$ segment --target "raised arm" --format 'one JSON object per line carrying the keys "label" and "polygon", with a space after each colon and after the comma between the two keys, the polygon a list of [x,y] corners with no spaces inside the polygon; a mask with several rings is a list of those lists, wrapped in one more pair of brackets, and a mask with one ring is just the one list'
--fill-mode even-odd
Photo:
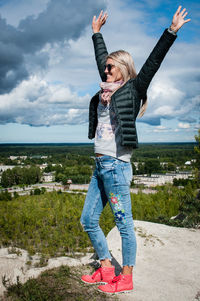
{"label": "raised arm", "polygon": [[138,74],[136,78],[136,84],[141,96],[141,98],[145,97],[147,89],[153,77],[159,68],[163,60],[169,49],[177,37],[176,33],[184,24],[190,21],[190,19],[185,20],[184,18],[186,17],[187,13],[185,9],[184,8],[181,12],[181,7],[180,5],[178,9],[176,12],[173,17],[172,22],[172,23],[169,29],[166,29],[159,40],[148,58]]}
{"label": "raised arm", "polygon": [[93,17],[92,25],[93,33],[94,33],[92,37],[94,46],[95,56],[100,76],[102,80],[102,81],[106,81],[106,76],[104,72],[105,59],[108,54],[108,52],[102,35],[100,32],[101,27],[105,24],[108,16],[107,13],[104,13],[104,15],[102,10],[96,20],[96,16]]}

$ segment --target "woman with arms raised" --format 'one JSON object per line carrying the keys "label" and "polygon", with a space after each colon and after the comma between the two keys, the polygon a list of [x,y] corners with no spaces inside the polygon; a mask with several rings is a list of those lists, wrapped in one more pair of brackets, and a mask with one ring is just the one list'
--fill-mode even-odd
{"label": "woman with arms raised", "polygon": [[[130,185],[132,178],[132,170],[130,160],[133,149],[137,147],[137,135],[135,121],[138,114],[142,116],[146,107],[146,98],[147,88],[169,49],[175,40],[177,31],[186,23],[190,21],[190,19],[185,20],[187,13],[185,9],[182,10],[180,5],[173,18],[171,26],[165,30],[161,37],[143,66],[137,76],[133,60],[131,56],[128,52],[121,50],[108,54],[100,29],[106,22],[108,16],[101,11],[98,19],[94,16],[92,24],[93,32],[93,40],[97,65],[102,81],[100,85],[101,89],[92,99],[90,103],[89,118],[89,139],[95,138],[96,167],[90,183],[81,218],[81,222],[91,241],[101,263],[101,267],[91,275],[83,275],[81,280],[89,284],[96,283],[103,283],[106,285],[100,285],[98,290],[108,293],[115,293],[131,291],[133,287],[132,272],[135,265],[136,253],[136,240],[134,230],[134,225],[132,215],[130,192]],[[122,248],[123,268],[121,274],[116,278],[114,268],[111,263],[111,255],[108,249],[106,238],[99,225],[99,220],[101,213],[107,202],[109,203],[122,239]]]}

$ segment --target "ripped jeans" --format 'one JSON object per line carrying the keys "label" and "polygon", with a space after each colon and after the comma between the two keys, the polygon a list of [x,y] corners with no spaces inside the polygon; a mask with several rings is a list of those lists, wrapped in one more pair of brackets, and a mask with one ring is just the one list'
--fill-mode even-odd
{"label": "ripped jeans", "polygon": [[100,260],[109,259],[111,260],[111,255],[108,249],[107,241],[103,232],[99,225],[99,219],[103,209],[108,201],[109,203],[122,239],[122,250],[123,266],[134,266],[136,257],[136,240],[132,215],[130,192],[130,184],[132,177],[132,169],[131,164],[106,155],[101,157],[96,157],[96,168],[93,174],[89,187],[81,217],[81,223],[84,229],[88,234],[94,248]]}

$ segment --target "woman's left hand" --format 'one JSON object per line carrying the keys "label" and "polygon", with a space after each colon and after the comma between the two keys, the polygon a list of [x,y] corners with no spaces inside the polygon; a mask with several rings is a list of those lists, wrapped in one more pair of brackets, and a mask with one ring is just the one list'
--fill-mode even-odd
{"label": "woman's left hand", "polygon": [[187,13],[185,8],[181,11],[182,6],[179,6],[176,12],[173,17],[171,26],[170,27],[173,31],[177,32],[183,25],[191,20],[192,19],[186,19],[185,21],[185,17],[186,17],[188,13]]}

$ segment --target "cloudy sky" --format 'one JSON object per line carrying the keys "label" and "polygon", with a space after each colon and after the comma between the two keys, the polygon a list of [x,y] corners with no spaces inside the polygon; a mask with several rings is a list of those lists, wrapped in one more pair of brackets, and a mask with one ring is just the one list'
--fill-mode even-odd
{"label": "cloudy sky", "polygon": [[191,21],[178,31],[178,37],[154,78],[148,91],[148,108],[146,114],[136,121],[140,142],[192,142],[199,126],[200,106],[200,7],[199,0],[185,0],[181,2],[174,0],[83,0],[0,0],[0,143],[59,142],[90,142],[87,137],[88,125],[88,107],[91,96],[99,89],[100,78],[97,72],[93,52],[91,23],[93,15],[98,15],[101,9],[106,10],[109,16],[106,25],[101,29],[109,52],[120,49],[125,49],[132,54],[138,72],[165,28],[169,26],[173,15],[179,5],[187,8]]}

